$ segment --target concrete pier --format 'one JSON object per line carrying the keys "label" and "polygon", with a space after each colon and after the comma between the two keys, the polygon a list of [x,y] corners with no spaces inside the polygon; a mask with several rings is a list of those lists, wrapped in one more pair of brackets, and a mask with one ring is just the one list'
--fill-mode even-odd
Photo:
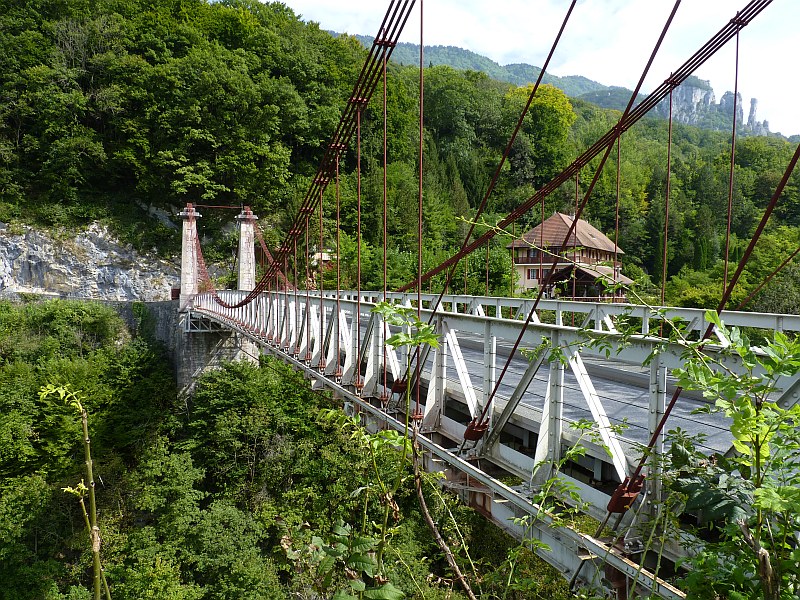
{"label": "concrete pier", "polygon": [[187,204],[185,210],[178,214],[183,219],[182,238],[181,277],[180,298],[180,311],[186,311],[188,304],[199,291],[199,268],[197,254],[197,219],[201,217],[192,204]]}
{"label": "concrete pier", "polygon": [[254,290],[256,279],[255,242],[255,225],[258,218],[254,215],[249,207],[244,207],[243,211],[235,218],[239,224],[238,267],[238,290],[249,291]]}

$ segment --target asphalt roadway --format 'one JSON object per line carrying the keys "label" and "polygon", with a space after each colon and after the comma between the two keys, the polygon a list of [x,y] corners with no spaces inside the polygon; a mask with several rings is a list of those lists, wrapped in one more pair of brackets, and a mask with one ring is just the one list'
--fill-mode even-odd
{"label": "asphalt roadway", "polygon": [[[625,426],[621,437],[625,445],[646,444],[650,437],[648,421],[649,415],[649,368],[613,359],[603,359],[583,356],[584,363],[611,424]],[[706,414],[693,414],[697,409],[709,405],[697,393],[683,392],[676,404],[666,425],[667,432],[679,428],[691,436],[703,435],[705,440],[699,446],[710,452],[726,452],[731,446],[731,436],[724,416],[718,413]],[[483,341],[480,337],[459,332],[457,336],[464,360],[467,365],[476,396],[481,397],[484,370]],[[567,367],[564,378],[564,418],[570,421],[594,419],[572,370]],[[521,404],[530,408],[536,419],[540,419],[546,392],[548,369],[544,362],[521,400]],[[529,364],[527,359],[518,349],[497,392],[498,400],[509,399]],[[499,376],[513,345],[497,340],[497,376]],[[452,361],[448,359],[447,380],[457,383],[458,377]],[[674,381],[668,376],[668,403],[674,389]],[[432,362],[431,352],[424,371],[429,372]]]}

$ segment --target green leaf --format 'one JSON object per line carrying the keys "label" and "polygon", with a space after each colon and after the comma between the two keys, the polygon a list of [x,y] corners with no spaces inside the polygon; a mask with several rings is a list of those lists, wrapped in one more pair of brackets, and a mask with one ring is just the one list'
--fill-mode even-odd
{"label": "green leaf", "polygon": [[369,490],[371,486],[362,486],[357,488],[350,493],[350,498],[354,498],[358,497],[361,493]]}
{"label": "green leaf", "polygon": [[340,519],[334,527],[333,530],[333,534],[338,537],[345,537],[343,538],[349,537],[351,528]]}
{"label": "green leaf", "polygon": [[723,519],[733,521],[747,516],[747,513],[736,498],[719,488],[712,485],[704,477],[679,477],[673,487],[687,495],[685,510],[690,512],[695,511],[702,511],[702,523]]}
{"label": "green leaf", "polygon": [[715,325],[720,329],[724,327],[723,323],[719,315],[716,311],[712,310],[707,310],[705,313],[705,317],[706,321]]}
{"label": "green leaf", "polygon": [[325,574],[330,572],[333,568],[337,559],[332,554],[326,553],[324,557],[320,562],[318,566],[318,572],[321,574]]}
{"label": "green leaf", "polygon": [[378,541],[373,538],[359,535],[355,535],[352,540],[350,546],[351,550],[356,553],[365,553],[371,551],[376,545]]}
{"label": "green leaf", "polygon": [[400,600],[405,597],[404,593],[390,583],[387,583],[379,588],[373,588],[365,591],[364,597],[373,600]]}
{"label": "green leaf", "polygon": [[674,442],[671,447],[671,460],[672,468],[679,470],[689,465],[691,456],[689,451],[682,443]]}
{"label": "green leaf", "polygon": [[374,559],[367,555],[359,553],[353,553],[347,558],[346,562],[349,567],[357,571],[363,572],[371,578],[374,574],[374,570],[377,565]]}
{"label": "green leaf", "polygon": [[791,511],[796,513],[800,508],[800,489],[789,487],[774,488],[770,487],[756,489],[754,493],[755,498],[754,505],[764,510],[779,513],[783,513]]}
{"label": "green leaf", "polygon": [[313,546],[319,549],[323,548],[324,544],[324,542],[321,537],[317,536],[312,536],[312,540],[311,542],[312,546]]}

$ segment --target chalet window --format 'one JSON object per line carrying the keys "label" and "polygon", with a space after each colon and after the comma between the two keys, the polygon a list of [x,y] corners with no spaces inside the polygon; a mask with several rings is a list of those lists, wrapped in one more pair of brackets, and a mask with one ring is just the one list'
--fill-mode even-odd
{"label": "chalet window", "polygon": [[539,278],[539,269],[534,268],[531,268],[527,269],[527,279],[530,280],[538,280]]}

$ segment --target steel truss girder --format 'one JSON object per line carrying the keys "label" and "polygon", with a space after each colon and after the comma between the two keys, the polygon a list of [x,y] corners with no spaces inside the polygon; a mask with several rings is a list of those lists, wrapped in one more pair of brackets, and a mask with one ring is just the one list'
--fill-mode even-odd
{"label": "steel truss girder", "polygon": [[[377,317],[371,314],[370,293],[364,294],[361,319],[369,319],[369,324],[361,329],[365,335],[359,356],[355,356],[357,326],[353,314],[357,303],[345,299],[340,301],[341,311],[338,318],[333,317],[332,298],[326,299],[325,316],[332,325],[323,329],[316,308],[306,317],[304,303],[293,301],[294,294],[276,293],[262,296],[264,300],[260,305],[268,314],[257,321],[267,323],[267,334],[275,344],[291,350],[314,347],[314,364],[318,364],[324,347],[328,347],[326,372],[333,374],[343,361],[346,383],[353,380],[357,367],[360,374],[366,368],[373,384],[368,394],[388,395],[376,375],[386,370],[381,344],[370,334],[376,327]],[[544,340],[552,341],[557,334],[560,347],[572,356],[581,356],[596,359],[603,358],[608,347],[617,358],[632,364],[641,364],[656,348],[658,367],[666,371],[683,366],[685,347],[648,335],[625,336],[612,331],[599,332],[558,325],[534,324],[528,327],[522,339],[523,346],[536,347]],[[523,324],[518,320],[453,313],[440,313],[437,317],[444,342],[451,347],[449,353],[459,376],[463,398],[473,417],[478,407],[477,394],[470,380],[470,373],[463,360],[455,333],[471,335],[484,343],[483,387],[480,404],[484,404],[492,386],[497,354],[496,340],[515,340]],[[252,317],[241,313],[244,309],[223,309],[202,295],[194,298],[194,305],[245,321]],[[785,391],[776,394],[776,399],[784,403],[796,402],[798,394],[797,379],[787,382]],[[474,297],[454,297],[450,307],[457,309],[462,306],[474,310],[482,304]],[[578,369],[578,381],[592,406],[591,380],[586,373]],[[394,380],[404,370],[396,360],[394,351],[387,351],[387,357]],[[726,368],[741,372],[740,361],[734,356],[722,356]],[[563,308],[584,308],[588,303],[556,301]],[[587,341],[587,336],[602,336],[602,347],[595,349]],[[611,317],[607,314],[600,318],[596,307],[589,306],[588,311],[594,311],[596,323],[601,324]],[[339,333],[340,357],[335,357],[335,343],[330,336]],[[310,325],[308,334],[297,331],[297,323]],[[232,304],[241,292],[224,292]],[[651,389],[651,415],[658,411],[652,404],[655,400]],[[713,355],[719,349],[708,345],[706,352]],[[494,299],[498,305],[516,299]],[[451,393],[446,382],[438,387]],[[612,313],[616,305],[609,305],[605,312]],[[430,348],[423,348],[423,363]],[[766,315],[777,320],[780,315]],[[642,388],[647,385],[645,374]],[[594,403],[602,409],[602,403]],[[406,296],[396,295],[400,300]]]}
{"label": "steel truss girder", "polygon": [[[405,376],[405,353],[398,359],[394,350],[387,348],[384,359],[384,340],[392,331],[373,313],[370,293],[361,294],[361,316],[363,341],[356,340],[356,302],[342,292],[338,317],[335,295],[324,296],[322,317],[318,313],[319,295],[306,314],[306,303],[292,294],[272,292],[255,299],[256,308],[222,309],[207,297],[196,296],[188,318],[214,320],[248,335],[288,362],[302,362],[303,371],[313,371],[319,384],[357,398],[363,395],[351,385],[356,371],[366,374],[365,397],[389,397],[390,391],[383,387],[381,373],[390,370],[394,381]],[[524,319],[525,302],[517,299],[490,299],[454,296],[449,304],[450,312],[438,312],[434,320],[443,345],[435,354],[430,372],[419,370],[427,395],[423,425],[425,432],[440,435],[457,442],[463,438],[465,424],[444,415],[447,397],[463,404],[472,416],[482,409],[494,385],[497,354],[508,356],[508,340],[515,340],[523,325],[522,320],[485,316],[509,308]],[[684,347],[650,335],[649,318],[642,318],[641,333],[631,336],[615,332],[615,318],[645,309],[555,301],[556,307],[544,303],[540,308],[554,311],[556,321],[564,322],[568,311],[582,312],[586,328],[534,323],[527,328],[522,340],[523,346],[536,347],[543,341],[562,350],[590,407],[594,402],[601,432],[608,424],[602,420],[602,400],[592,389],[592,380],[582,358],[603,359],[606,348],[627,363],[639,364],[657,348],[659,352],[651,364],[649,377],[644,372],[642,387],[649,390],[648,427],[651,433],[663,413],[668,384],[666,375],[671,368],[683,366]],[[494,397],[495,406],[488,413],[494,422],[480,451],[484,458],[510,472],[529,480],[537,463],[554,464],[559,460],[562,446],[574,444],[578,435],[563,426],[563,363],[550,360],[546,399],[540,409],[519,402],[528,384],[520,382],[509,399]],[[512,428],[513,435],[538,436],[534,458],[498,441],[502,428]],[[577,486],[586,501],[590,501],[589,514],[602,518],[608,496],[580,481],[560,474]],[[483,346],[483,384],[473,385],[472,380],[482,372],[470,369],[460,352],[465,341]],[[602,461],[609,461],[603,447],[587,443],[588,468],[594,463],[595,479],[603,478]],[[613,437],[606,440],[614,455],[613,464],[617,479],[623,474],[627,448],[616,448]],[[800,377],[784,384],[781,403],[796,403],[800,387]],[[783,330],[797,326],[791,316],[756,315],[758,324],[781,322]],[[659,482],[648,481],[646,500],[650,507],[659,500]],[[305,362],[295,351],[304,338],[304,347],[314,349],[314,360]],[[702,328],[701,311],[678,310],[697,321],[690,327]],[[726,368],[742,371],[737,358],[723,355]],[[587,336],[602,336],[602,347],[596,349],[587,343]],[[459,380],[447,380],[447,365],[452,360]],[[528,364],[522,379],[534,379],[536,368]],[[341,366],[349,374],[340,381],[331,379]],[[705,351],[713,355],[721,349],[710,344]],[[421,364],[426,364],[429,347],[423,348]],[[326,368],[319,367],[319,356],[326,356]],[[736,315],[742,325],[750,326],[754,323]],[[226,292],[232,304],[239,292]],[[397,409],[398,401],[390,400],[387,407]],[[423,320],[431,314],[429,309],[423,308]],[[423,299],[423,306],[435,298]],[[663,435],[657,449],[663,449]]]}
{"label": "steel truss girder", "polygon": [[[587,585],[596,585],[600,577],[600,570],[605,563],[621,572],[658,597],[673,600],[683,600],[686,596],[681,591],[662,580],[638,564],[623,556],[599,540],[565,527],[556,526],[551,516],[529,500],[524,494],[509,487],[486,474],[472,464],[432,441],[429,437],[420,434],[417,438],[419,444],[431,456],[478,483],[482,487],[471,489],[486,496],[492,507],[491,518],[500,526],[518,537],[524,531],[508,523],[510,519],[528,515],[530,520],[523,534],[543,541],[551,550],[537,549],[537,554],[567,575],[572,574],[585,559],[580,552],[585,549],[597,563],[595,573],[584,567],[582,579]],[[266,341],[266,336],[258,334],[241,322],[229,315],[198,309],[201,315],[239,332],[261,345],[262,349],[276,356],[311,379],[316,379],[325,388],[356,405],[381,427],[388,426],[398,431],[404,431],[404,423],[390,416],[344,386],[331,380],[314,368]],[[510,512],[505,504],[514,507]]]}

